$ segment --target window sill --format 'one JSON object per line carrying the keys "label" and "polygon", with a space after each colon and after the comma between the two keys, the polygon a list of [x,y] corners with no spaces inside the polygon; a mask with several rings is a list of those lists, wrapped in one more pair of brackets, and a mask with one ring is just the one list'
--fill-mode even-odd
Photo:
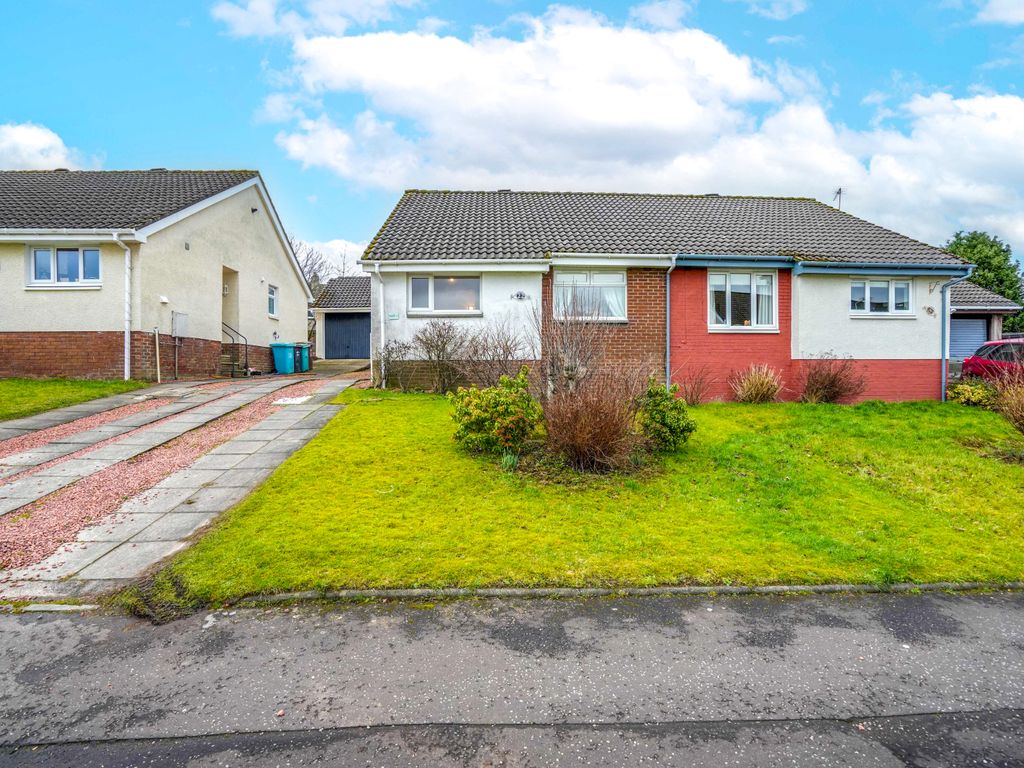
{"label": "window sill", "polygon": [[278,321],[281,318],[277,315],[271,314],[268,313],[268,318],[272,320]]}
{"label": "window sill", "polygon": [[75,283],[73,284],[28,284],[23,288],[28,291],[65,291],[88,290],[98,290],[102,288],[102,283]]}
{"label": "window sill", "polygon": [[890,320],[917,320],[916,313],[911,312],[909,313],[850,313],[849,316],[852,319],[867,319]]}
{"label": "window sill", "polygon": [[768,328],[748,327],[732,327],[708,326],[708,332],[715,334],[730,334],[734,333],[741,334],[779,334],[781,330],[777,327]]}
{"label": "window sill", "polygon": [[414,318],[458,317],[483,317],[483,311],[440,311],[418,310],[411,310],[407,312],[407,317]]}

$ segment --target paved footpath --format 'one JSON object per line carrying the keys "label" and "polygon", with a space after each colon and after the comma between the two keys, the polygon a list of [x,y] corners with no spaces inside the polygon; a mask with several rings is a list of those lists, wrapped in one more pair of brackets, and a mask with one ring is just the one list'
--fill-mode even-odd
{"label": "paved footpath", "polygon": [[[240,501],[269,476],[281,463],[315,436],[342,407],[328,402],[353,382],[327,379],[317,392],[300,403],[286,405],[184,469],[170,475],[151,489],[125,502],[114,514],[80,532],[76,541],[33,566],[0,573],[0,597],[10,600],[30,598],[63,599],[110,592],[123,586],[165,558],[187,547],[191,536]],[[24,505],[105,467],[140,454],[298,381],[294,379],[277,378],[216,391],[217,399],[209,399],[209,393],[197,395],[188,411],[147,429],[132,432],[110,444],[0,487],[0,513],[5,502]]]}
{"label": "paved footpath", "polygon": [[556,766],[1021,766],[1024,759],[1024,593],[914,595],[465,601],[429,607],[399,604],[202,614],[162,626],[114,616],[0,615],[0,743],[0,765],[191,765]]}

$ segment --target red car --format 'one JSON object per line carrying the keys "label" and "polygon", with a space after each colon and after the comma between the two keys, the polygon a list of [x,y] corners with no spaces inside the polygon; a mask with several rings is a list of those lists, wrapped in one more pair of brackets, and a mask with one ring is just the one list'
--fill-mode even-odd
{"label": "red car", "polygon": [[976,376],[994,378],[1005,372],[1012,370],[1024,370],[1024,338],[1014,338],[987,342],[972,355],[964,360],[962,370],[962,376]]}

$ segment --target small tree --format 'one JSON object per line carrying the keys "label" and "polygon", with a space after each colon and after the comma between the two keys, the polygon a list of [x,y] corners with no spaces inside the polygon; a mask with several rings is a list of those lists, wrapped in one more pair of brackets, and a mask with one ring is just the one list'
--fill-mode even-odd
{"label": "small tree", "polygon": [[412,340],[413,346],[423,357],[429,366],[432,380],[432,391],[439,393],[446,393],[454,390],[458,383],[459,371],[456,364],[465,348],[465,336],[456,324],[447,320],[431,320],[416,333]]}
{"label": "small tree", "polygon": [[460,359],[456,364],[463,378],[470,383],[483,388],[497,386],[504,376],[515,377],[529,357],[528,345],[522,333],[515,328],[506,319],[489,324],[468,335],[461,351]]}
{"label": "small tree", "polygon": [[541,342],[543,398],[549,398],[562,391],[573,392],[582,386],[586,380],[597,372],[600,360],[604,357],[608,340],[608,327],[585,315],[581,311],[573,310],[565,318],[545,317],[535,310],[533,318],[534,329]]}
{"label": "small tree", "polygon": [[346,258],[339,264],[331,259],[325,252],[314,245],[290,236],[289,242],[299,264],[300,269],[310,287],[315,300],[328,282],[335,277],[342,277],[354,274]]}
{"label": "small tree", "polygon": [[[956,233],[952,239],[947,242],[946,248],[967,261],[977,266],[971,277],[971,282],[997,293],[1019,304],[1024,304],[1024,291],[1022,287],[1021,266],[1013,259],[1011,247],[997,237],[984,232],[977,231],[965,232],[961,231]],[[1004,326],[1007,330],[1024,330],[1024,311],[1006,319]]]}

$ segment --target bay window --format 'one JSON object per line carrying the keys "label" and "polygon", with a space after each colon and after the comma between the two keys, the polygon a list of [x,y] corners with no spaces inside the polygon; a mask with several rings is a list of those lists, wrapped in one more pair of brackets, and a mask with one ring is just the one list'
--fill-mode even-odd
{"label": "bay window", "polygon": [[709,325],[710,329],[732,329],[773,330],[777,328],[776,311],[776,273],[738,272],[709,272],[708,278]]}
{"label": "bay window", "polygon": [[31,251],[29,283],[33,285],[80,285],[99,284],[101,277],[101,266],[100,251],[98,247],[33,247]]}
{"label": "bay window", "polygon": [[409,281],[409,311],[415,313],[459,314],[465,313],[480,314],[480,304],[481,280],[480,276],[456,276],[438,275],[436,276],[410,276]]}
{"label": "bay window", "polygon": [[626,296],[626,271],[567,271],[559,270],[554,273],[553,284],[554,317],[613,322],[623,322],[627,321]]}
{"label": "bay window", "polygon": [[911,294],[912,288],[911,280],[853,280],[850,285],[850,313],[867,315],[876,314],[903,314],[912,315],[913,311]]}

